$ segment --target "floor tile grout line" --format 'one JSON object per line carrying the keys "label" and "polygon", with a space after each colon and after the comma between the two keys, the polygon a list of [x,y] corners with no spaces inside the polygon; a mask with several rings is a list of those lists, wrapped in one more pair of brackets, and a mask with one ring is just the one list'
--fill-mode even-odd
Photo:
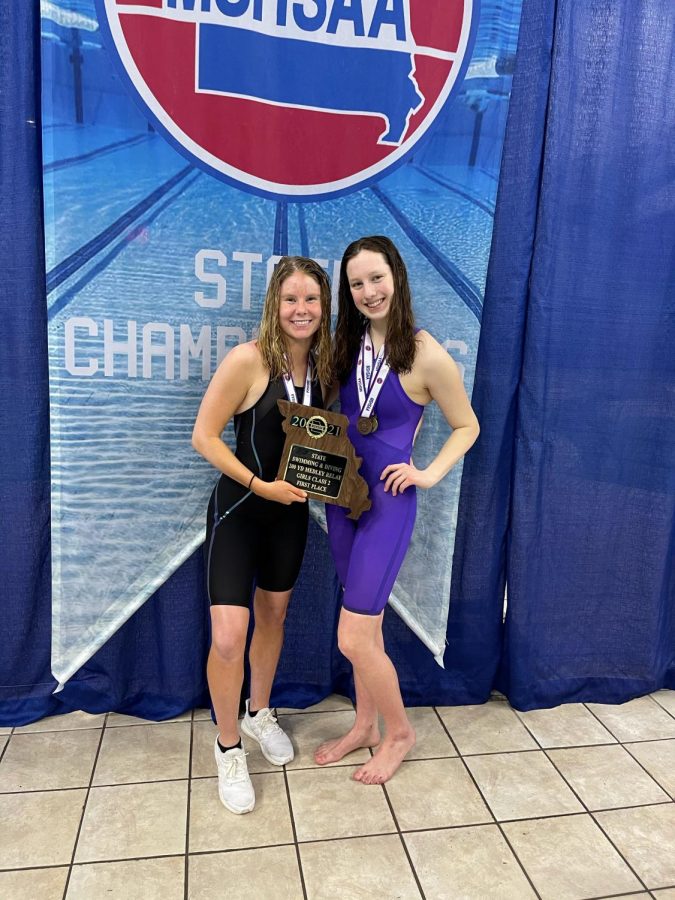
{"label": "floor tile grout line", "polygon": [[[612,898],[620,898],[636,896],[642,896],[646,891],[641,890],[635,890],[637,891],[621,892],[609,895],[605,894],[598,895],[590,898],[585,898],[585,900],[612,900]],[[647,895],[651,897],[652,895],[649,890],[646,890]]]}
{"label": "floor tile grout line", "polygon": [[[120,857],[81,861],[72,863],[74,868],[81,868],[96,865],[141,861],[149,859],[180,859],[184,857],[184,852],[173,854],[154,854],[137,857]],[[263,850],[272,847],[292,847],[296,845],[292,842],[288,841],[275,844],[266,844],[247,847],[222,848],[211,850],[198,850],[190,852],[190,856],[203,856],[224,853],[234,853],[246,850]],[[420,829],[407,829],[401,832],[403,835],[460,830],[466,828],[494,828],[495,822],[486,822],[471,825],[467,824]],[[388,837],[396,835],[394,831],[362,835],[354,835],[325,838],[314,838],[299,842],[300,846],[309,843],[332,843],[340,841],[354,841],[369,837]],[[0,869],[0,872],[34,871],[39,870],[64,868],[68,867],[68,863],[58,863],[54,865],[17,867]],[[670,886],[665,886],[657,889],[664,889]]]}
{"label": "floor tile grout line", "polygon": [[[24,726],[17,726],[12,729],[12,734],[18,736],[37,734],[54,733],[70,733],[86,731],[95,731],[101,729],[104,725],[108,728],[119,728],[140,727],[156,725],[190,725],[190,719],[172,720],[138,720],[140,722],[116,724],[107,722],[107,717],[111,714],[107,713],[99,715],[104,715],[104,722],[97,725],[89,725],[72,728],[53,728],[33,729],[29,731],[22,731],[16,730]],[[208,721],[206,719],[197,721]]]}
{"label": "floor tile grout line", "polygon": [[[641,743],[659,740],[671,740],[675,739],[675,735],[661,738],[641,738],[629,740],[623,740],[617,735],[615,733],[609,725],[603,722],[601,718],[585,703],[584,706],[593,717],[608,731],[615,737],[618,742],[622,744],[633,743]],[[655,701],[653,701],[656,707],[663,710],[663,707]],[[615,704],[616,707],[621,704]]]}
{"label": "floor tile grout line", "polygon": [[[162,779],[155,779],[143,781],[131,782],[113,782],[102,784],[92,784],[91,787],[95,789],[104,788],[129,787],[147,784],[165,784],[179,782],[188,780],[187,776]],[[82,784],[73,786],[54,788],[39,788],[22,791],[8,791],[0,792],[0,797],[40,793],[63,793],[71,791],[87,789],[88,784]],[[200,776],[201,781],[212,776]]]}
{"label": "floor tile grout line", "polygon": [[[603,826],[601,821],[598,821],[597,814],[601,812],[613,812],[618,810],[599,810],[595,811],[590,811],[589,814],[597,826],[628,867],[635,875],[639,882],[644,885],[644,890],[649,893],[650,889],[646,886],[644,881],[635,871],[622,852],[615,843],[612,838]],[[649,806],[662,805],[667,805],[662,803],[660,804],[649,804]]]}
{"label": "floor tile grout line", "polygon": [[0,763],[1,763],[9,747],[11,741],[12,733],[6,736],[1,736],[7,738],[0,754]]}
{"label": "floor tile grout line", "polygon": [[[82,861],[73,863],[73,867],[79,868],[93,865],[139,861],[150,859],[157,859],[184,858],[184,852],[173,854],[146,854],[140,857],[123,857]],[[465,824],[418,829],[404,829],[401,834],[419,834],[446,831],[452,831],[470,828],[491,828],[500,823],[492,821],[483,823]],[[288,841],[275,844],[266,844],[247,847],[223,848],[212,850],[198,850],[190,852],[190,856],[198,856],[211,855],[222,853],[235,853],[244,850],[263,850],[271,847],[296,846],[293,842]],[[299,845],[311,843],[330,843],[340,841],[358,840],[367,837],[385,837],[395,835],[395,831],[362,835],[354,835],[325,838],[314,838],[299,842]],[[53,865],[17,867],[0,869],[0,872],[28,871],[63,868],[67,867],[68,863],[58,863]],[[581,816],[586,814],[579,812],[562,816],[549,816],[536,818],[555,818]],[[661,886],[652,890],[661,890],[675,888],[675,884]],[[505,820],[506,824],[515,824],[525,820]],[[644,893],[641,889],[630,893]],[[616,896],[623,896],[626,891]]]}
{"label": "floor tile grout line", "polygon": [[[551,750],[560,749],[583,749],[581,748],[544,748],[539,740],[524,721],[518,717],[522,723],[564,782],[584,808],[586,814],[590,816],[605,837],[644,889],[648,890],[645,883],[602,827],[593,814],[602,810],[591,811],[571,783],[549,755]],[[615,738],[617,743],[609,744],[591,745],[594,746],[623,746],[618,737],[596,716],[592,710],[588,710],[607,732]],[[663,805],[668,801],[661,801],[656,804],[640,804],[635,806]],[[636,808],[634,807],[618,807],[622,808]],[[658,782],[653,779],[659,788]]]}
{"label": "floor tile grout line", "polygon": [[388,806],[401,844],[408,862],[415,881],[421,896],[422,900],[426,900],[426,896],[423,889],[415,867],[406,844],[396,815],[390,798],[384,782],[381,786]]}
{"label": "floor tile grout line", "polygon": [[[644,740],[644,739],[628,741],[621,741],[617,738],[620,744],[630,755],[640,765],[642,765],[638,759],[632,754],[628,748],[629,745],[640,743],[649,743],[657,741],[672,740],[674,738],[662,738],[650,739]],[[649,772],[645,768],[645,770],[650,777],[652,777],[656,784],[675,802],[675,797],[663,786]],[[605,726],[604,724],[592,709],[588,709],[588,705],[584,704],[585,708],[587,708],[591,715],[592,715],[599,721],[601,725],[609,730],[608,726]],[[663,709],[663,707],[656,701],[654,701],[659,708]],[[643,804],[646,805],[657,805],[655,804]],[[669,710],[664,710],[667,712]],[[610,733],[614,733],[610,731]]]}
{"label": "floor tile grout line", "polygon": [[308,897],[303,868],[302,861],[296,827],[287,770],[285,764],[283,767],[283,775],[291,824],[293,839],[293,845],[295,849],[296,857],[300,878],[302,892],[304,900],[308,900]]}
{"label": "floor tile grout line", "polygon": [[[644,890],[648,890],[646,884],[613,841],[597,821],[592,811],[558,767],[552,759],[547,755],[549,761],[583,807],[586,815],[590,816],[592,820],[614,849],[620,858],[642,886]],[[648,806],[653,804],[644,804]]]}
{"label": "floor tile grout line", "polygon": [[672,801],[675,801],[675,794],[673,794],[663,785],[657,779],[642,763],[629,749],[622,744],[622,746],[630,756],[654,782]]}
{"label": "floor tile grout line", "polygon": [[[601,728],[612,740],[595,742],[588,744],[569,745],[567,744],[560,745],[544,746],[544,743],[537,738],[534,732],[523,717],[529,712],[541,710],[529,710],[522,712],[514,709],[514,711],[523,725],[529,732],[542,749],[579,749],[589,746],[603,746],[615,744],[619,741],[608,728],[582,703],[581,706],[597,721]],[[559,707],[553,707],[549,709],[556,709]],[[572,705],[570,704],[559,704],[562,705]]]}
{"label": "floor tile grout line", "polygon": [[98,745],[93,763],[87,788],[76,834],[63,892],[62,900],[66,900],[77,849],[82,829],[85,815],[96,769],[104,738],[107,721],[107,715],[106,713],[101,727]]}
{"label": "floor tile grout line", "polygon": [[[558,773],[582,804],[587,812],[601,812],[625,809],[630,809],[656,805],[664,805],[674,800],[669,795],[648,772],[646,772],[657,787],[666,794],[667,799],[656,800],[643,803],[627,804],[623,804],[616,806],[592,808],[583,800],[574,787],[570,779],[564,774],[556,763],[549,755],[550,750],[543,750],[547,757]],[[622,744],[612,745],[625,749]],[[560,749],[569,749],[567,748],[552,748],[553,750]]]}
{"label": "floor tile grout line", "polygon": [[[533,881],[523,863],[511,843],[500,822],[497,818],[463,757],[460,752],[459,757],[464,768],[475,787],[495,825],[509,849],[538,900],[542,900],[541,896],[535,886]],[[449,729],[446,725],[436,707],[433,708],[442,726],[455,748],[459,751],[459,749],[452,738]]]}
{"label": "floor tile grout line", "polygon": [[651,699],[653,699],[655,703],[669,715],[674,719],[675,719],[675,713],[671,712],[668,708],[662,705],[653,695],[654,694],[650,694]]}
{"label": "floor tile grout line", "polygon": [[192,781],[192,766],[194,739],[194,708],[191,713],[190,726],[190,739],[188,759],[188,773],[185,834],[184,871],[184,900],[188,900],[189,894],[189,850],[190,828],[191,803]]}
{"label": "floor tile grout line", "polygon": [[[551,764],[577,799],[582,805],[586,813],[600,830],[623,862],[636,878],[646,891],[648,889],[646,884],[613,841],[601,826],[593,814],[593,812],[586,803],[552,758],[550,756],[550,751],[544,750],[547,758]],[[614,732],[609,732],[615,737]],[[617,746],[622,746],[621,741]],[[593,716],[593,711],[589,711]],[[599,723],[605,727],[604,723]],[[557,748],[550,748],[551,750]]]}

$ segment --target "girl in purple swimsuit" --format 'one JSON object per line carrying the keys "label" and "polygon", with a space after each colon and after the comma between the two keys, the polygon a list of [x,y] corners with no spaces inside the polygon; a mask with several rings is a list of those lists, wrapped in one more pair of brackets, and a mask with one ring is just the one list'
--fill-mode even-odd
{"label": "girl in purple swimsuit", "polygon": [[[369,484],[372,507],[355,522],[347,519],[345,509],[327,505],[329,540],[344,594],[338,629],[338,647],[353,665],[356,694],[356,718],[352,728],[345,736],[323,743],[315,753],[316,763],[323,765],[337,761],[356,748],[380,745],[371,760],[356,771],[353,778],[367,784],[382,784],[391,777],[415,742],[415,733],[405,713],[395,668],[385,651],[382,632],[383,612],[412,536],[416,510],[416,488],[430,488],[442,479],[475,442],[480,430],[453,359],[426,331],[415,329],[406,268],[396,246],[386,237],[376,236],[359,239],[348,247],[342,259],[339,288],[339,308],[335,340],[335,370],[340,383],[341,410],[350,419],[349,436],[363,461],[360,472]],[[425,407],[432,400],[436,400],[453,432],[427,468],[418,470],[410,459],[414,440]],[[378,728],[378,711],[383,717],[386,731],[382,741]]]}

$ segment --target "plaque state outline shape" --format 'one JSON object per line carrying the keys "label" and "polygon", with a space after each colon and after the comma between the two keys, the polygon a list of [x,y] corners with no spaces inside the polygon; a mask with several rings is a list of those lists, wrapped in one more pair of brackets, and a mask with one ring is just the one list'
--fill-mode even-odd
{"label": "plaque state outline shape", "polygon": [[[278,471],[277,478],[284,479],[292,445],[298,445],[347,458],[347,464],[339,493],[335,498],[317,492],[307,491],[308,496],[313,499],[342,506],[349,509],[347,516],[355,521],[363,512],[370,509],[371,502],[368,496],[368,485],[358,471],[363,459],[358,456],[347,434],[349,420],[342,414],[281,399],[276,402],[283,417],[282,427],[286,437]],[[316,437],[310,434],[306,427],[290,424],[293,414],[308,420],[314,416],[322,418],[329,424],[340,427],[340,436],[335,436],[328,433],[321,437]]]}

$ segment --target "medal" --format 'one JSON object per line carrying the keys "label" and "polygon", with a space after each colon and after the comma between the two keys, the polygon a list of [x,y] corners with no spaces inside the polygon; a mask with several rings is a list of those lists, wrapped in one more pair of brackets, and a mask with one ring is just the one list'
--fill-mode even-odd
{"label": "medal", "polygon": [[356,378],[360,409],[360,414],[356,423],[357,431],[364,436],[374,433],[378,428],[379,423],[374,411],[377,399],[389,372],[389,365],[386,359],[385,346],[381,347],[377,359],[373,359],[373,342],[368,328],[363,335],[356,370]]}
{"label": "medal", "polygon": [[356,422],[356,429],[360,435],[372,434],[377,428],[377,419],[373,416],[359,416]]}
{"label": "medal", "polygon": [[377,429],[379,424],[376,416],[374,414],[370,416],[359,416],[356,423],[357,431],[363,436],[374,433]]}

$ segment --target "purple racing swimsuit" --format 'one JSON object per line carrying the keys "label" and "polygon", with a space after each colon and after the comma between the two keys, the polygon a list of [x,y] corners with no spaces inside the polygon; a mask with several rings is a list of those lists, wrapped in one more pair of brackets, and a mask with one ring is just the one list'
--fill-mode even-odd
{"label": "purple racing swimsuit", "polygon": [[383,469],[390,464],[410,461],[415,431],[424,410],[423,406],[412,401],[403,390],[398,375],[390,370],[377,401],[376,410],[379,426],[374,433],[362,435],[357,431],[356,424],[360,411],[355,369],[340,390],[341,410],[349,419],[348,435],[363,462],[359,472],[368,484],[372,507],[355,522],[347,518],[345,508],[327,504],[326,511],[330,546],[340,581],[344,589],[343,606],[350,612],[379,616],[387,602],[407,550],[414,526],[416,511],[416,488],[410,487],[396,496],[384,491],[385,480],[379,480]]}

